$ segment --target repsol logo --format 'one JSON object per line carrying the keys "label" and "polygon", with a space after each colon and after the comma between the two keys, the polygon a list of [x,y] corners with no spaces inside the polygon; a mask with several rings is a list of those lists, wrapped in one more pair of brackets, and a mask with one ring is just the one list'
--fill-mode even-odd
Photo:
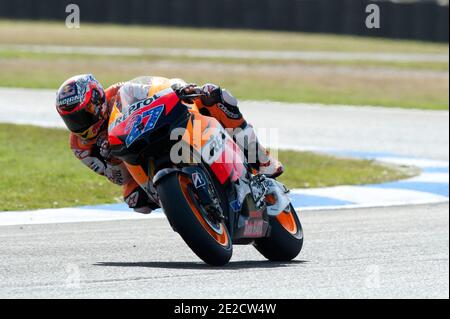
{"label": "repsol logo", "polygon": [[127,117],[129,116],[135,111],[141,108],[142,107],[148,106],[155,101],[156,97],[157,96],[153,96],[144,100],[139,101],[131,105],[130,106],[127,112],[123,117]]}
{"label": "repsol logo", "polygon": [[139,109],[143,107],[149,106],[151,104],[157,99],[168,94],[173,92],[174,91],[170,88],[169,88],[157,93],[153,96],[143,100],[141,100],[135,103],[130,105],[126,113],[121,117],[119,121],[121,122],[122,121],[128,117],[134,112]]}
{"label": "repsol logo", "polygon": [[132,115],[132,113],[139,109],[143,107],[148,106],[158,99],[159,98],[174,92],[171,88],[168,88],[155,94],[154,96],[141,100],[130,105],[126,113],[116,119],[113,124],[109,127],[109,131],[110,130],[118,125],[128,118],[128,117]]}

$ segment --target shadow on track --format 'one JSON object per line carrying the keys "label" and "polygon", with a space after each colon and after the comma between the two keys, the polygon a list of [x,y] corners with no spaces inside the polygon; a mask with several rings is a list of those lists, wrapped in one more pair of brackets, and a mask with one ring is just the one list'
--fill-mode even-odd
{"label": "shadow on track", "polygon": [[235,270],[257,268],[278,268],[294,266],[300,264],[307,263],[307,261],[299,260],[295,260],[290,262],[281,262],[259,261],[247,261],[229,262],[226,266],[218,267],[211,266],[201,262],[99,262],[93,265],[95,266],[122,267],[137,267],[154,268],[177,269],[214,269]]}

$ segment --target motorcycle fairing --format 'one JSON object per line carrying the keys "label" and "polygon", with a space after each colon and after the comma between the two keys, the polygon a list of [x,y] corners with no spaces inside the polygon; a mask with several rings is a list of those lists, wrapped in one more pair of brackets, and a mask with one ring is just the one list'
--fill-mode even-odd
{"label": "motorcycle fairing", "polygon": [[226,131],[215,118],[202,115],[194,110],[190,110],[192,116],[186,128],[186,131],[182,139],[186,144],[191,145],[197,157],[201,157],[201,160],[209,166],[220,183],[224,184],[228,181],[234,182],[240,178],[246,171],[244,164],[244,156],[237,145]]}
{"label": "motorcycle fairing", "polygon": [[[238,147],[216,119],[202,115],[194,109],[189,109],[185,104],[181,102],[176,94],[172,89],[168,88],[146,99],[137,101],[123,110],[124,114],[115,106],[111,115],[109,130],[109,142],[111,146],[113,155],[122,159],[131,164],[137,164],[138,153],[144,148],[155,143],[157,133],[164,132],[165,143],[170,144],[168,136],[173,128],[185,126],[186,130],[182,139],[196,151],[209,166],[221,184],[225,184],[228,180],[236,181],[245,171],[243,155]],[[191,116],[191,120],[187,122],[188,112]],[[178,125],[182,119],[186,120],[182,125]],[[163,126],[167,129],[162,130]]]}

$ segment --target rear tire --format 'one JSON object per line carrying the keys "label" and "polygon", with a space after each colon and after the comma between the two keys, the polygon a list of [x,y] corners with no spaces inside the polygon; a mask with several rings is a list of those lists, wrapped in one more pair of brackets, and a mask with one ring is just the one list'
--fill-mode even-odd
{"label": "rear tire", "polygon": [[182,174],[171,174],[159,182],[156,187],[165,213],[171,225],[180,235],[193,252],[201,259],[208,264],[215,266],[222,266],[229,262],[233,251],[232,242],[227,229],[224,223],[214,223],[209,219],[195,197],[191,180]]}
{"label": "rear tire", "polygon": [[270,217],[271,231],[270,236],[265,238],[257,239],[254,244],[255,248],[265,257],[269,260],[274,261],[289,261],[295,258],[301,251],[303,244],[303,229],[297,214],[293,206],[291,204],[290,207],[289,212],[282,212],[278,217]]}

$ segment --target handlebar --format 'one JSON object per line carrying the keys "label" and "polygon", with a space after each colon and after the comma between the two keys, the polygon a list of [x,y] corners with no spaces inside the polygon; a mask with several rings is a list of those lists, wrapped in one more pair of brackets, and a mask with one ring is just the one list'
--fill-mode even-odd
{"label": "handlebar", "polygon": [[201,97],[205,97],[208,95],[204,93],[198,93],[200,94],[195,94],[181,95],[181,98],[186,99],[193,99]]}

